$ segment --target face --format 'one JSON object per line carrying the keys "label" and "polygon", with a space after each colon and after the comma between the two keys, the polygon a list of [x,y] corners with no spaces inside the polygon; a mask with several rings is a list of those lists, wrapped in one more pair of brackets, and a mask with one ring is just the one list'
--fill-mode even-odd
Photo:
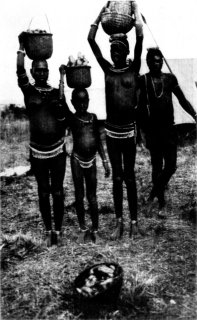
{"label": "face", "polygon": [[32,76],[34,79],[36,84],[41,86],[46,84],[48,77],[49,73],[48,66],[46,61],[36,61],[33,65],[31,71]]}
{"label": "face", "polygon": [[89,103],[89,99],[87,93],[86,93],[83,91],[79,91],[72,99],[71,101],[74,107],[78,114],[82,114],[86,113],[86,112],[88,108]]}
{"label": "face", "polygon": [[123,46],[116,44],[115,46],[115,44],[111,46],[111,58],[113,62],[116,67],[121,67],[125,66],[126,62],[127,54],[125,48]]}
{"label": "face", "polygon": [[156,55],[154,56],[148,61],[148,65],[151,72],[154,73],[160,73],[163,65],[163,59],[159,56]]}

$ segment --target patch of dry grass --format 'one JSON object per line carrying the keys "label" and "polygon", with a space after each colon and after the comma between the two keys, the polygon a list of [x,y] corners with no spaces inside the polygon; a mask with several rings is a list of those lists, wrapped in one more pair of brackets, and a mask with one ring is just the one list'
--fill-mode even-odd
{"label": "patch of dry grass", "polygon": [[27,139],[29,135],[29,121],[24,119],[25,120],[18,120],[12,119],[14,120],[6,119],[2,120],[2,118],[0,122],[1,128],[1,140],[5,140],[8,143],[17,142],[19,143]]}
{"label": "patch of dry grass", "polygon": [[[187,146],[178,150],[178,168],[166,192],[167,200],[166,214],[167,218],[163,220],[157,219],[157,203],[153,205],[152,216],[145,217],[146,209],[145,200],[150,190],[151,171],[149,154],[143,147],[139,147],[136,162],[136,172],[138,191],[139,217],[139,226],[145,230],[145,236],[138,235],[134,240],[129,238],[129,216],[126,193],[124,188],[124,211],[125,229],[123,238],[119,241],[111,241],[110,237],[115,225],[115,217],[113,212],[112,185],[111,179],[105,180],[101,160],[97,159],[98,169],[98,199],[100,218],[100,231],[102,243],[97,245],[91,243],[80,245],[76,243],[78,232],[78,224],[74,206],[74,192],[69,162],[68,158],[65,180],[65,213],[63,225],[63,247],[46,248],[43,237],[43,225],[39,214],[37,198],[37,189],[34,177],[31,176],[2,181],[2,243],[9,243],[5,260],[5,265],[2,271],[2,319],[6,320],[51,319],[63,320],[90,319],[146,319],[150,320],[157,319],[195,319],[196,314],[195,287],[196,265],[196,227],[189,219],[183,219],[183,213],[190,210],[196,194],[195,159],[195,146]],[[118,262],[124,270],[124,282],[118,302],[115,306],[105,306],[89,312],[78,305],[73,289],[73,282],[76,276],[86,267],[98,262]],[[87,219],[90,224],[90,218],[87,211]]]}
{"label": "patch of dry grass", "polygon": [[24,165],[28,165],[29,153],[28,147],[29,131],[29,124],[28,120],[17,120],[1,119],[0,122],[1,139],[0,142],[1,157],[0,166],[0,172],[7,168],[12,168],[15,166]]}

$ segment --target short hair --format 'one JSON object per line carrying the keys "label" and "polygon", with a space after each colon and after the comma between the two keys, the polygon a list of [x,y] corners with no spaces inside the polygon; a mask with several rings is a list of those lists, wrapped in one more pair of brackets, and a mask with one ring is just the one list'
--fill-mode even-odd
{"label": "short hair", "polygon": [[32,68],[38,67],[36,66],[41,63],[44,64],[47,69],[48,69],[48,64],[46,60],[33,60],[32,63]]}
{"label": "short hair", "polygon": [[147,62],[153,59],[154,56],[158,56],[162,59],[163,59],[163,55],[159,48],[157,47],[154,47],[146,49],[148,50],[146,57],[146,60]]}
{"label": "short hair", "polygon": [[79,98],[80,97],[87,98],[88,100],[89,96],[88,91],[84,88],[75,88],[72,92],[72,100],[75,100]]}

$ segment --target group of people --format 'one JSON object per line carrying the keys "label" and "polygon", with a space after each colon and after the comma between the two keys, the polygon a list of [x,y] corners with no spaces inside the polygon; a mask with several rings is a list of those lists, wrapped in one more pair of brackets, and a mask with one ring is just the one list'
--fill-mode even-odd
{"label": "group of people", "polygon": [[[111,236],[112,240],[121,239],[124,230],[123,215],[123,181],[126,185],[130,217],[130,236],[136,235],[139,231],[137,219],[137,192],[134,168],[135,164],[137,125],[141,128],[145,134],[147,147],[150,151],[152,170],[152,189],[147,202],[147,206],[157,197],[159,205],[159,213],[165,205],[165,199],[164,195],[167,184],[176,169],[177,149],[177,140],[174,125],[174,117],[172,99],[172,93],[176,95],[181,106],[196,120],[196,112],[187,100],[178,84],[175,75],[162,72],[163,56],[158,48],[149,49],[147,55],[147,64],[150,70],[147,74],[139,76],[143,43],[143,27],[136,3],[134,2],[136,40],[133,61],[128,59],[129,51],[129,43],[125,34],[115,34],[110,37],[111,63],[105,59],[95,39],[104,8],[91,26],[88,36],[88,41],[95,56],[104,73],[105,80],[106,112],[107,116],[105,122],[106,144],[112,171],[114,208],[116,219],[116,227]],[[83,242],[86,235],[90,234],[92,240],[97,242],[99,225],[98,207],[96,193],[97,184],[96,171],[96,153],[98,152],[102,160],[106,177],[110,176],[110,169],[101,138],[96,115],[88,112],[89,97],[87,89],[81,88],[73,89],[71,102],[75,109],[75,113],[71,112],[65,98],[62,81],[59,89],[52,88],[47,82],[49,73],[47,61],[40,60],[32,62],[31,74],[35,81],[33,85],[29,82],[25,69],[24,61],[25,53],[23,32],[19,36],[19,49],[17,53],[17,68],[18,84],[24,95],[24,99],[30,122],[30,148],[32,168],[38,185],[39,206],[45,228],[47,245],[61,244],[62,234],[62,224],[64,212],[64,199],[63,184],[66,166],[65,130],[70,127],[73,138],[73,149],[71,157],[71,166],[74,185],[75,189],[76,209],[79,225],[79,241]],[[90,231],[86,225],[84,205],[84,180],[86,187],[86,195],[89,203],[92,226]],[[50,200],[52,194],[53,203],[54,231],[53,227]],[[62,79],[66,70],[62,64],[59,70]]]}

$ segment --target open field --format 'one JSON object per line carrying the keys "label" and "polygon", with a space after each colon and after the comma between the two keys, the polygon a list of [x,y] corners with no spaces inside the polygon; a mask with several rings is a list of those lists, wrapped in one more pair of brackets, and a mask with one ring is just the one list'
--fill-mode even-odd
{"label": "open field", "polygon": [[[151,171],[149,153],[143,146],[138,146],[136,165],[136,175],[138,191],[139,225],[146,232],[144,236],[140,235],[133,239],[129,239],[129,217],[126,192],[124,188],[124,203],[125,231],[122,241],[111,241],[110,237],[115,225],[115,217],[113,212],[112,189],[111,178],[105,179],[101,160],[97,157],[98,171],[98,200],[100,216],[100,222],[101,244],[97,245],[90,243],[82,245],[77,245],[78,225],[74,205],[74,195],[69,158],[67,160],[67,166],[64,184],[65,190],[65,211],[63,227],[64,243],[63,247],[55,247],[47,248],[43,239],[43,224],[38,210],[37,187],[33,176],[12,177],[1,179],[1,241],[4,245],[1,255],[1,292],[2,320],[9,320],[47,319],[56,320],[101,319],[111,319],[115,320],[126,319],[154,320],[196,319],[196,221],[195,199],[196,195],[196,146],[192,143],[178,149],[178,168],[169,185],[166,195],[167,201],[166,214],[167,218],[163,220],[157,218],[157,202],[153,207],[152,216],[146,217],[146,200],[151,187]],[[73,289],[73,282],[75,278],[85,267],[98,262],[118,262],[124,270],[124,281],[118,302],[113,306],[104,306],[95,310],[87,310],[77,305]],[[1,170],[8,166],[27,165],[28,154],[27,139],[15,137],[15,141],[1,140],[1,155],[2,159]],[[89,221],[88,209],[86,217]]]}

